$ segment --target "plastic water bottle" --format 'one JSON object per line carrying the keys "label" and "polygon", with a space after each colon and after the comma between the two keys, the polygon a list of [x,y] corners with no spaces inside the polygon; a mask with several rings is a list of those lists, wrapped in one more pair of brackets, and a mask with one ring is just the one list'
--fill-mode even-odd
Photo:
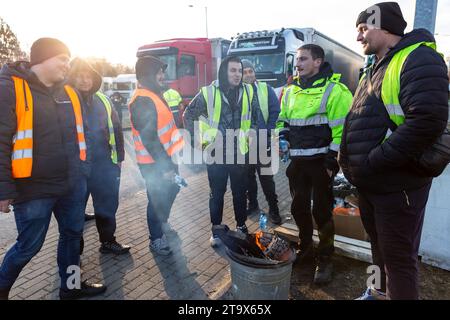
{"label": "plastic water bottle", "polygon": [[279,148],[280,150],[283,155],[281,159],[281,161],[285,163],[288,161],[289,157],[288,150],[289,152],[288,142],[284,139],[280,139],[279,142]]}
{"label": "plastic water bottle", "polygon": [[187,183],[184,178],[180,176],[177,174],[175,174],[174,177],[174,183],[178,185],[180,188],[185,187],[187,187]]}
{"label": "plastic water bottle", "polygon": [[267,227],[267,217],[265,213],[263,212],[262,212],[259,219],[259,226],[260,230],[265,231],[266,231]]}
{"label": "plastic water bottle", "polygon": [[341,208],[345,207],[345,203],[343,199],[341,198],[335,198],[335,207],[343,207]]}

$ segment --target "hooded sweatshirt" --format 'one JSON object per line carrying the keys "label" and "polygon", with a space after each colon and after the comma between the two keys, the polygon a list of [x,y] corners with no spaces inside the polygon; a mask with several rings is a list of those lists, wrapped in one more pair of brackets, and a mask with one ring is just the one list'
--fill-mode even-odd
{"label": "hooded sweatshirt", "polygon": [[[221,93],[222,103],[220,119],[218,128],[224,137],[223,141],[224,151],[226,150],[226,129],[233,129],[235,130],[240,129],[241,123],[243,87],[242,80],[239,85],[235,87],[231,87],[228,80],[228,66],[230,57],[226,57],[222,62],[219,69],[218,77],[218,81],[215,81],[211,84],[218,87]],[[191,134],[192,138],[194,138],[194,122],[199,120],[200,115],[208,119],[207,104],[201,91],[194,97],[194,98],[188,106],[184,114],[185,127]],[[259,109],[258,101],[256,92],[254,92],[253,99],[250,104],[251,120],[251,127],[256,129],[258,121],[258,114],[254,111]],[[235,155],[238,146],[237,139],[235,136],[234,147],[235,145]]]}
{"label": "hooded sweatshirt", "polygon": [[[104,105],[100,98],[94,94],[101,89],[102,79],[99,73],[95,70],[84,60],[77,58],[71,62],[71,70],[68,79],[68,83],[75,87],[75,77],[82,71],[86,71],[90,73],[93,79],[93,86],[89,92],[84,92],[80,91],[86,111],[88,124],[90,129],[91,141],[92,161],[96,162],[111,161],[111,148],[109,144],[108,114]],[[116,109],[112,107],[111,114],[115,137],[118,157],[118,162],[122,162],[125,157],[123,131]],[[109,99],[111,107],[113,105]]]}

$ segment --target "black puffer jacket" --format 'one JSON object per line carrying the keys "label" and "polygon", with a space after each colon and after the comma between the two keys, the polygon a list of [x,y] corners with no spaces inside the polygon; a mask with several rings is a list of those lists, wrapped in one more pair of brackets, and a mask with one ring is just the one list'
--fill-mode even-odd
{"label": "black puffer jacket", "polygon": [[[399,127],[385,142],[383,140],[390,124],[390,120],[380,99],[368,95],[367,76],[363,79],[356,92],[352,106],[345,123],[340,152],[339,162],[345,175],[351,183],[363,190],[379,193],[388,193],[417,188],[430,182],[431,178],[422,175],[416,168],[414,162],[442,133],[447,124],[448,114],[448,85],[447,68],[441,56],[432,49],[422,45],[410,54],[404,64],[401,76],[399,100],[405,115],[405,123]],[[386,56],[376,63],[372,72],[372,83],[377,97],[381,97],[381,86],[387,66],[396,52],[415,43],[424,41],[435,42],[434,37],[427,31],[423,29],[417,29],[405,35],[397,45],[388,52]]]}
{"label": "black puffer jacket", "polygon": [[[80,161],[75,119],[71,103],[61,83],[51,88],[45,87],[31,70],[27,62],[12,63],[4,66],[0,72],[0,200],[14,199],[16,203],[36,199],[61,196],[69,192],[78,175],[88,175],[90,154],[89,147],[90,143],[88,128],[85,121],[85,137],[88,148],[87,152],[88,160],[84,162]],[[15,107],[16,102],[14,84],[11,76],[16,76],[27,80],[33,97],[33,159],[32,174],[30,178],[16,179],[12,177],[11,161],[12,139],[16,132],[17,122]]]}

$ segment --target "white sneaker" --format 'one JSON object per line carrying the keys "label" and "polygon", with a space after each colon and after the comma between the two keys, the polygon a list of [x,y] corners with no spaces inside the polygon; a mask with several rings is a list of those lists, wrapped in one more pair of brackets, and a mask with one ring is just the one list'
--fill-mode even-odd
{"label": "white sneaker", "polygon": [[156,254],[166,256],[171,254],[172,252],[168,243],[164,234],[162,237],[151,241],[150,248],[151,251]]}
{"label": "white sneaker", "polygon": [[219,246],[221,241],[219,237],[216,235],[212,235],[210,239],[210,243],[211,247],[213,247],[214,248]]}
{"label": "white sneaker", "polygon": [[355,299],[356,300],[386,300],[386,294],[374,288],[370,287],[369,286],[363,294],[363,295]]}
{"label": "white sneaker", "polygon": [[176,232],[168,222],[163,222],[162,225],[162,229],[164,233],[169,233],[174,232],[172,233]]}

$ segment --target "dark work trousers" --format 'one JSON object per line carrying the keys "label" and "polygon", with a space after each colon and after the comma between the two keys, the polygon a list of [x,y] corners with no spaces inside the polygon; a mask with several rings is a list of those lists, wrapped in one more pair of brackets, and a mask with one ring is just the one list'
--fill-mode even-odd
{"label": "dark work trousers", "polygon": [[426,204],[428,199],[431,183],[418,189],[386,194],[376,194],[359,190],[359,203],[361,218],[365,229],[371,240],[373,263],[379,266],[381,271],[381,290],[386,292],[389,299],[419,299],[418,284],[418,254]]}
{"label": "dark work trousers", "polygon": [[238,227],[244,225],[246,221],[246,194],[248,171],[248,165],[232,164],[215,164],[207,166],[207,170],[210,189],[210,195],[209,204],[211,221],[213,225],[220,225],[222,222],[224,202],[224,197],[227,187],[228,177],[230,177],[230,181],[234,207],[235,219]]}
{"label": "dark work trousers", "polygon": [[162,172],[153,165],[144,165],[140,167],[142,175],[145,181],[147,192],[148,201],[147,210],[147,220],[151,241],[161,238],[163,235],[162,224],[168,221],[172,206],[180,189],[178,185],[173,182],[173,177],[164,178],[164,172]]}
{"label": "dark work trousers", "polygon": [[[119,195],[121,170],[119,166],[113,163],[109,159],[92,161],[92,167],[90,175],[87,182],[87,192],[85,198],[85,207],[91,195],[93,204],[96,224],[99,235],[99,239],[101,243],[115,241],[116,221],[116,215],[119,203]],[[82,237],[81,246],[81,253],[83,252],[84,246],[84,241]]]}
{"label": "dark work trousers", "polygon": [[278,206],[278,202],[273,175],[261,175],[261,164],[253,164],[249,165],[248,174],[248,185],[247,196],[249,203],[249,209],[254,209],[259,207],[258,200],[257,201],[258,188],[256,178],[257,173],[265,196],[266,200],[269,205],[269,211],[279,214]]}
{"label": "dark work trousers", "polygon": [[[317,252],[318,256],[326,258],[330,257],[334,251],[334,222],[332,217],[333,199],[332,184],[333,178],[329,176],[325,167],[323,159],[305,160],[300,159],[291,161],[287,169],[286,174],[289,180],[290,191],[292,197],[291,212],[299,229],[300,249],[304,249],[308,246],[312,244],[313,226],[313,216],[318,228],[319,238],[320,240]],[[312,217],[311,215],[311,194],[313,199]]]}

